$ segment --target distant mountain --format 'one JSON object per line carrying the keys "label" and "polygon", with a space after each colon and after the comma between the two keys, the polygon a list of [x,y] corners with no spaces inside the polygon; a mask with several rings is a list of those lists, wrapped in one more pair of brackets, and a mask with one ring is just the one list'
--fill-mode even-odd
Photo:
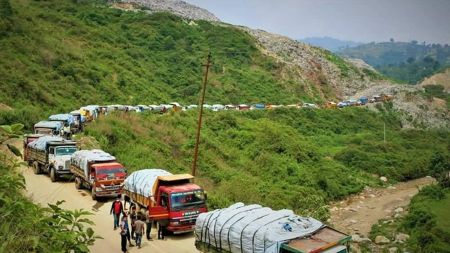
{"label": "distant mountain", "polygon": [[340,56],[351,58],[358,58],[363,60],[385,75],[395,79],[414,84],[450,65],[450,46],[448,45],[419,43],[415,40],[410,42],[391,42],[371,43],[360,45],[356,47],[343,49],[337,52]]}
{"label": "distant mountain", "polygon": [[345,41],[330,37],[311,37],[299,40],[307,44],[324,48],[333,52],[339,51],[339,50],[347,48],[355,47],[363,44],[363,43],[351,41]]}

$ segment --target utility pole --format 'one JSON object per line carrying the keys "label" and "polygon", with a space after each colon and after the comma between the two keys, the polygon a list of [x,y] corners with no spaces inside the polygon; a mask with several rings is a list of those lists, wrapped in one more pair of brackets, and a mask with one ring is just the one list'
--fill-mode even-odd
{"label": "utility pole", "polygon": [[194,156],[192,167],[192,171],[191,173],[195,178],[198,157],[198,153],[200,138],[200,132],[202,124],[203,105],[204,103],[206,88],[208,76],[209,69],[211,65],[211,53],[209,53],[207,58],[207,62],[204,66],[206,67],[206,69],[204,77],[203,86],[200,100],[200,104],[198,122],[196,137],[196,141],[195,145]]}

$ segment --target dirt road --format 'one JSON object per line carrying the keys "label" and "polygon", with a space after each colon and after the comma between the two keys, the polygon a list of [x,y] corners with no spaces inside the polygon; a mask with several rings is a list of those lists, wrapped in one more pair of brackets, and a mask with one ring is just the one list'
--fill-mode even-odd
{"label": "dirt road", "polygon": [[[31,168],[25,167],[20,168],[26,180],[27,193],[34,202],[45,206],[49,203],[54,203],[59,200],[65,200],[66,202],[62,204],[62,207],[68,209],[84,209],[93,213],[91,220],[95,222],[94,230],[99,235],[105,239],[99,239],[90,249],[94,253],[107,253],[120,252],[120,236],[118,230],[113,231],[113,219],[109,212],[111,205],[111,200],[107,201],[93,201],[88,191],[75,189],[74,182],[60,182],[52,183],[47,175],[34,175]],[[189,234],[170,236],[164,241],[158,240],[148,241],[143,238],[141,250],[131,246],[129,252],[148,252],[165,253],[169,252],[178,253],[187,253],[198,252],[194,245],[194,237],[192,233]],[[152,229],[152,237],[156,238],[156,229]]]}
{"label": "dirt road", "polygon": [[406,182],[402,182],[387,188],[378,188],[376,189],[368,188],[359,194],[351,197],[343,201],[336,203],[331,206],[331,219],[330,223],[340,230],[352,234],[358,233],[367,237],[373,224],[377,223],[378,220],[385,218],[404,214],[404,207],[408,205],[411,199],[418,191],[421,187],[433,183],[434,179],[430,177],[426,177]]}

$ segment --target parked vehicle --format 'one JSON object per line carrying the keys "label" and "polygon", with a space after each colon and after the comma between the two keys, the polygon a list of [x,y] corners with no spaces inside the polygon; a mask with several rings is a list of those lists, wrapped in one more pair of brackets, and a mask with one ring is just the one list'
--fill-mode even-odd
{"label": "parked vehicle", "polygon": [[182,111],[182,106],[177,102],[171,102],[170,105],[172,106],[172,110],[175,112],[179,112]]}
{"label": "parked vehicle", "polygon": [[54,135],[59,135],[60,133],[60,131],[63,127],[64,126],[62,122],[58,121],[40,121],[34,125],[34,132],[35,134]]}
{"label": "parked vehicle", "polygon": [[115,197],[120,196],[124,181],[126,177],[126,171],[123,165],[117,162],[115,157],[101,150],[81,150],[72,154],[70,162],[70,171],[75,175],[75,187],[78,189],[85,188],[91,190],[92,199],[95,200],[99,197]]}
{"label": "parked vehicle", "polygon": [[227,208],[215,210],[210,212],[200,214],[197,219],[195,227],[195,244],[198,250],[202,252],[234,252],[257,253],[293,253],[312,252],[317,253],[321,252],[334,253],[347,253],[349,249],[350,236],[334,229],[311,217],[302,217],[294,214],[293,211],[285,209],[277,211],[258,205],[245,205],[242,203],[236,203]]}
{"label": "parked vehicle", "polygon": [[337,106],[339,108],[343,108],[349,106],[348,102],[344,101],[342,101],[338,103]]}
{"label": "parked vehicle", "polygon": [[237,106],[236,106],[232,104],[227,104],[229,105],[225,105],[225,110],[237,110],[238,109]]}
{"label": "parked vehicle", "polygon": [[225,110],[225,106],[220,104],[213,104],[211,108],[213,112],[214,111],[218,111]]}
{"label": "parked vehicle", "polygon": [[70,112],[74,119],[74,133],[81,132],[83,130],[84,118],[79,111],[80,110],[78,110]]}
{"label": "parked vehicle", "polygon": [[336,109],[338,107],[336,103],[334,102],[329,101],[329,102],[326,103],[324,107],[327,109]]}
{"label": "parked vehicle", "polygon": [[284,106],[287,108],[294,108],[299,109],[300,107],[300,105],[298,104],[291,104]]}
{"label": "parked vehicle", "polygon": [[239,105],[238,106],[238,110],[241,111],[250,110],[250,106],[245,104],[241,104]]}
{"label": "parked vehicle", "polygon": [[311,103],[304,103],[302,106],[302,108],[316,109],[319,107],[315,104]]}
{"label": "parked vehicle", "polygon": [[145,169],[131,173],[124,182],[124,187],[123,192],[125,201],[130,201],[137,204],[142,208],[146,209],[149,208],[151,216],[154,220],[169,219],[168,230],[175,233],[180,233],[189,232],[193,230],[198,215],[207,211],[206,202],[206,195],[201,187],[195,184],[191,183],[193,176],[186,174],[173,175],[169,172],[159,169]]}
{"label": "parked vehicle", "polygon": [[[25,153],[25,159],[33,168],[34,174],[39,174],[43,172],[49,174],[52,182],[55,182],[60,176],[71,175],[70,168],[70,157],[77,149],[76,142],[66,140],[61,137],[51,136],[43,136],[36,139],[32,134],[31,136],[26,136],[24,142],[27,142]],[[35,139],[29,143],[29,138],[30,138]]]}
{"label": "parked vehicle", "polygon": [[188,110],[197,109],[198,107],[198,105],[190,105],[185,108]]}
{"label": "parked vehicle", "polygon": [[250,108],[252,109],[255,110],[253,109],[261,110],[265,109],[265,105],[261,103],[257,103],[259,104],[255,104]]}
{"label": "parked vehicle", "polygon": [[58,121],[62,122],[64,126],[69,126],[70,128],[71,133],[74,133],[78,131],[75,126],[75,120],[73,115],[71,114],[55,114],[57,115],[53,115],[49,116],[48,120],[51,121]]}
{"label": "parked vehicle", "polygon": [[369,101],[369,99],[367,97],[363,96],[364,97],[360,97],[359,100],[362,105],[364,105],[368,103]]}

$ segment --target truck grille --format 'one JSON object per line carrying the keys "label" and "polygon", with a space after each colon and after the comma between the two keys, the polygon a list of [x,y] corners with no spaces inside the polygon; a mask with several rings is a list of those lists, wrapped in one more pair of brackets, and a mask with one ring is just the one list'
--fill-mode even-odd
{"label": "truck grille", "polygon": [[109,190],[113,191],[118,190],[120,189],[120,185],[109,185],[105,186],[106,191],[107,190]]}
{"label": "truck grille", "polygon": [[65,161],[65,165],[63,169],[66,170],[70,170],[70,160],[66,160],[68,161]]}

